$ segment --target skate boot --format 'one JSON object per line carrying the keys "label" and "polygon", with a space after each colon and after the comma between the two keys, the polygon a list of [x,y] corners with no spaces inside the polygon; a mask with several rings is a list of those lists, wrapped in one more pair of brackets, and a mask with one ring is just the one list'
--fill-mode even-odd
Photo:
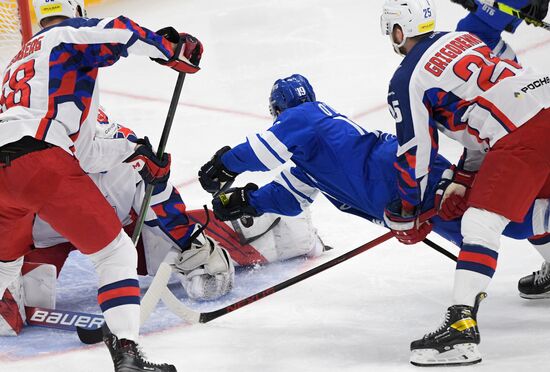
{"label": "skate boot", "polygon": [[545,261],[542,265],[541,269],[529,275],[522,278],[518,281],[518,289],[520,293],[520,297],[527,299],[533,299],[550,298],[550,263]]}
{"label": "skate boot", "polygon": [[416,366],[445,366],[468,365],[481,362],[481,355],[478,350],[478,345],[480,341],[479,331],[477,326],[476,317],[479,302],[486,297],[486,293],[480,293],[476,298],[476,303],[474,307],[463,305],[454,305],[448,308],[446,313],[444,322],[438,329],[433,332],[426,334],[422,339],[416,340],[411,343],[411,354],[410,363]]}
{"label": "skate boot", "polygon": [[114,334],[104,335],[104,340],[109,350],[114,363],[114,372],[135,372],[139,371],[156,372],[177,372],[176,368],[172,365],[166,364],[154,364],[147,361],[144,358],[136,343],[132,341],[124,339],[118,339]]}

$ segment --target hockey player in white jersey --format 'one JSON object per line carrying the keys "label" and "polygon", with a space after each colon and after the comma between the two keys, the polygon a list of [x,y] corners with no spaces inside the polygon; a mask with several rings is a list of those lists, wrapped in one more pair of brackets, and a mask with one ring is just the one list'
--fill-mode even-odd
{"label": "hockey player in white jersey", "polygon": [[[514,33],[518,26],[522,23],[522,19],[508,14],[482,3],[480,0],[451,0],[460,4],[465,8],[469,10],[468,14],[458,22],[456,30],[473,33],[481,39],[486,45],[490,47],[496,56],[503,59],[518,60],[515,51],[501,36],[504,31]],[[528,239],[544,259],[541,269],[520,279],[518,283],[518,289],[521,297],[531,299],[550,298],[550,234],[542,234]],[[506,0],[502,3],[521,10],[525,14],[534,19],[542,20],[547,16],[549,0]]]}
{"label": "hockey player in white jersey", "polygon": [[[98,105],[97,76],[99,68],[109,66],[129,54],[143,55],[180,72],[196,73],[202,50],[201,42],[187,34],[180,34],[172,28],[165,28],[156,34],[123,17],[104,19],[86,19],[83,0],[34,0],[33,4],[41,30],[28,41],[11,61],[3,75],[0,105],[0,233],[3,237],[0,246],[0,294],[15,279],[20,271],[24,256],[32,246],[32,223],[36,213],[92,259],[99,277],[98,299],[106,321],[113,333],[105,338],[117,371],[176,371],[175,367],[167,364],[154,365],[144,360],[137,347],[140,310],[139,286],[135,269],[136,255],[132,242],[122,229],[116,214],[84,171],[101,171],[88,166],[97,155],[105,156],[107,150],[94,137]],[[166,179],[169,169],[169,156],[158,160],[147,143],[127,148],[126,161],[135,165],[147,182],[154,183]]]}
{"label": "hockey player in white jersey", "polygon": [[[435,32],[435,10],[430,0],[385,0],[381,22],[383,33],[389,36],[394,50],[405,58],[390,82],[388,104],[395,120],[399,146],[395,165],[399,175],[399,198],[386,207],[385,218],[388,225],[399,239],[426,233],[429,229],[417,219],[424,200],[426,181],[434,158],[438,151],[438,130],[459,142],[466,148],[456,174],[476,179],[471,188],[461,230],[464,239],[456,267],[452,306],[448,308],[445,321],[439,328],[411,344],[411,362],[416,365],[461,365],[481,362],[481,356],[477,347],[480,341],[476,320],[478,307],[496,268],[500,235],[510,221],[521,222],[536,197],[548,198],[550,194],[550,132],[547,127],[550,117],[550,77],[525,68],[510,60],[502,60],[492,55],[490,49],[475,35],[457,32]],[[443,199],[464,195],[466,189],[455,180],[445,191]]]}

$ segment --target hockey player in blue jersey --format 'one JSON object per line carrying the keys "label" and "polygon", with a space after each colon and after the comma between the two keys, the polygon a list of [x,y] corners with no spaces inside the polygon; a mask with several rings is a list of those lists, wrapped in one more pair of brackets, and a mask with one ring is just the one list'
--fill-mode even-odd
{"label": "hockey player in blue jersey", "polygon": [[[476,35],[490,48],[497,57],[507,59],[516,60],[516,55],[513,49],[502,38],[502,33],[505,31],[513,34],[522,22],[520,18],[512,16],[490,6],[478,0],[452,0],[450,1],[460,4],[470,12],[458,22],[456,31],[470,32]],[[531,18],[542,20],[547,16],[549,0],[505,0],[500,3],[502,3],[521,11]]]}
{"label": "hockey player in blue jersey", "polygon": [[[224,203],[220,197],[213,199],[214,213],[222,220],[236,219],[244,215],[258,216],[264,213],[275,213],[285,215],[297,215],[314,200],[320,191],[341,211],[354,214],[379,224],[384,224],[384,207],[398,196],[397,175],[394,164],[398,142],[395,136],[377,131],[368,132],[342,114],[338,113],[325,103],[316,101],[313,89],[305,77],[297,74],[287,78],[276,80],[270,96],[270,110],[275,120],[273,126],[266,131],[248,137],[247,141],[231,149],[227,146],[219,150],[200,170],[199,179],[204,189],[212,193],[219,191],[244,171],[267,171],[291,160],[296,166],[282,171],[276,180],[260,188],[253,184],[234,189]],[[548,229],[541,217],[549,208],[547,200],[537,200],[523,224],[511,223],[505,234],[517,239],[524,239]],[[436,190],[450,181],[451,165],[444,157],[437,155],[427,186],[427,198],[422,212],[428,212],[437,205]],[[460,220],[446,221],[436,215],[429,223],[435,232],[458,245],[461,245]],[[439,213],[450,219],[452,212],[443,206]]]}

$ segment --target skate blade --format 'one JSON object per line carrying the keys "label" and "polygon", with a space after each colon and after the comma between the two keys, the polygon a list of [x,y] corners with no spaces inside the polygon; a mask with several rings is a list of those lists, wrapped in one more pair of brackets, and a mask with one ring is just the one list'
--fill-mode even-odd
{"label": "skate blade", "polygon": [[475,364],[481,362],[482,358],[478,350],[477,344],[469,343],[461,344],[454,345],[452,349],[441,353],[434,349],[420,349],[412,350],[410,360],[411,364],[421,367],[440,366],[459,366]]}
{"label": "skate blade", "polygon": [[533,300],[531,299],[546,299],[550,298],[550,292],[546,292],[541,294],[525,294],[520,292],[519,294],[521,298]]}

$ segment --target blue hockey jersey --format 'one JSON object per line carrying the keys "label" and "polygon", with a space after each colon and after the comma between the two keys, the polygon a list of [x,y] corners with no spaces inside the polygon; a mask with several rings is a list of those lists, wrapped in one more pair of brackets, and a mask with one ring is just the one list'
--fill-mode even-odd
{"label": "blue hockey jersey", "polygon": [[[500,41],[502,32],[507,31],[513,33],[517,28],[521,24],[522,20],[516,17],[507,14],[482,3],[476,0],[478,6],[475,12],[471,12],[458,23],[456,31],[470,32],[475,34],[486,44],[493,50]],[[529,4],[529,0],[503,0],[502,3],[517,9],[521,9]]]}
{"label": "blue hockey jersey", "polygon": [[[239,173],[246,171],[267,171],[276,168],[289,161],[295,163],[294,167],[284,169],[274,181],[250,193],[250,202],[259,213],[269,212],[287,215],[297,215],[307,206],[312,203],[320,191],[341,211],[357,215],[382,225],[385,205],[398,198],[397,172],[394,165],[398,142],[396,136],[378,131],[369,132],[322,102],[309,102],[284,111],[267,131],[249,136],[246,142],[237,146],[222,156],[222,161],[229,170]],[[423,212],[433,208],[433,194],[442,174],[451,164],[443,157],[436,154],[428,179],[428,183],[422,207]],[[447,222],[436,217],[432,220],[435,232],[459,245],[462,239],[459,220]],[[525,238],[533,235],[529,223],[524,226],[516,226],[513,235],[518,238]]]}

